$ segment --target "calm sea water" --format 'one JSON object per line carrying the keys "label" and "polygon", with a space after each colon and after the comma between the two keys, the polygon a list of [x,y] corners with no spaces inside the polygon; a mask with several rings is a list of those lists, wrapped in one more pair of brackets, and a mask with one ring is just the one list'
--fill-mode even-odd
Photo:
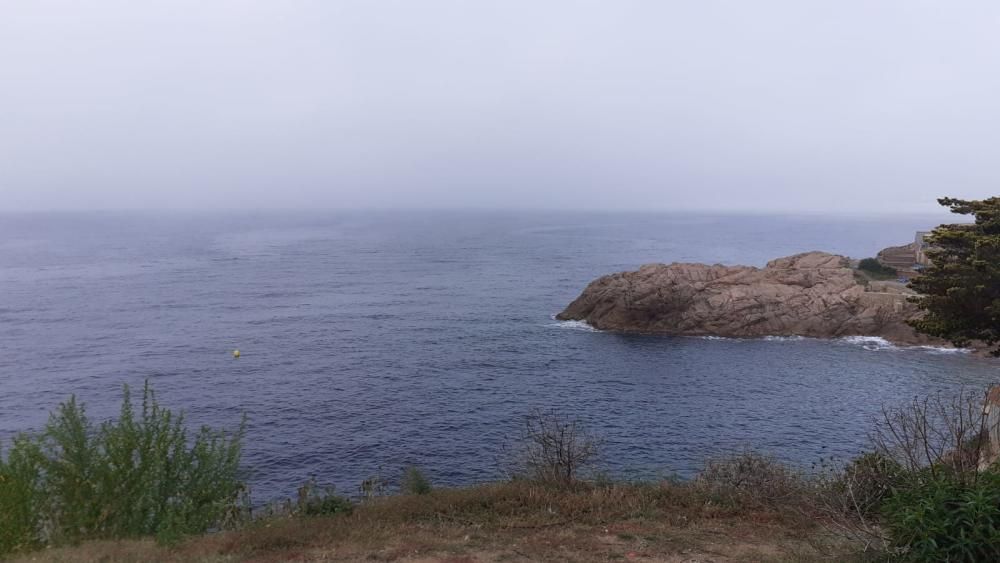
{"label": "calm sea water", "polygon": [[0,438],[41,426],[52,408],[75,392],[97,420],[115,415],[123,382],[138,388],[148,377],[165,405],[185,410],[191,423],[235,427],[244,411],[249,417],[246,458],[257,501],[289,494],[311,474],[353,493],[362,479],[380,473],[391,481],[407,463],[419,465],[438,484],[464,484],[498,477],[497,458],[505,438],[516,434],[519,418],[536,407],[572,413],[605,438],[604,462],[613,473],[633,477],[675,472],[688,476],[710,455],[751,445],[800,464],[859,451],[879,405],[935,390],[985,384],[998,378],[1000,364],[963,354],[888,347],[869,342],[696,339],[602,333],[552,319],[593,277],[650,262],[692,261],[761,265],[771,258],[816,249],[866,257],[940,221],[940,216],[869,219],[794,217],[455,212],[287,214],[68,214],[0,215]]}

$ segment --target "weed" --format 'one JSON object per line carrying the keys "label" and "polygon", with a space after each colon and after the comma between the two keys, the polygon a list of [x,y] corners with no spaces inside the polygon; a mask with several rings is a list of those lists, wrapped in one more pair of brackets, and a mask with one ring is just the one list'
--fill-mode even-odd
{"label": "weed", "polygon": [[400,487],[401,491],[405,494],[409,494],[424,495],[430,493],[432,489],[430,481],[418,467],[414,466],[409,466],[404,470]]}

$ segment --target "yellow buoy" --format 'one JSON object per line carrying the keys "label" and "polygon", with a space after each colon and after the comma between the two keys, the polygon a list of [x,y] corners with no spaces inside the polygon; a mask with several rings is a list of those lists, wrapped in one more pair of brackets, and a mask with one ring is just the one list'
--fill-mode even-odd
{"label": "yellow buoy", "polygon": [[240,356],[240,351],[237,349],[232,352],[234,358],[239,358]]}

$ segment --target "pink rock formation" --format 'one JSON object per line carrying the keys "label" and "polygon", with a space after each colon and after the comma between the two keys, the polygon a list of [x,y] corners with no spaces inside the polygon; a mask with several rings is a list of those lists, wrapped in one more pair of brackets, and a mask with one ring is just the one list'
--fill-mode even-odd
{"label": "pink rock formation", "polygon": [[729,337],[800,336],[826,338],[848,336],[879,336],[896,343],[946,345],[943,341],[919,335],[905,323],[919,314],[915,306],[907,301],[907,291],[872,291],[857,280],[848,258],[821,252],[812,252],[772,260],[765,268],[678,263],[645,265],[636,271],[611,274],[593,281],[557,318],[564,320],[582,320],[599,329],[662,333],[678,335],[711,335]]}

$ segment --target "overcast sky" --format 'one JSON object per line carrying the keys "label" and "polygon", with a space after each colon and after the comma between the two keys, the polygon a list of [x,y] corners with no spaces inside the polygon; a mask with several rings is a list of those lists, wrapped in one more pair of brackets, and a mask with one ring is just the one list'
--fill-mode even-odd
{"label": "overcast sky", "polygon": [[939,195],[975,198],[1000,193],[1000,2],[897,0],[568,1],[550,0],[243,0],[0,0],[0,209],[449,207],[931,212]]}

